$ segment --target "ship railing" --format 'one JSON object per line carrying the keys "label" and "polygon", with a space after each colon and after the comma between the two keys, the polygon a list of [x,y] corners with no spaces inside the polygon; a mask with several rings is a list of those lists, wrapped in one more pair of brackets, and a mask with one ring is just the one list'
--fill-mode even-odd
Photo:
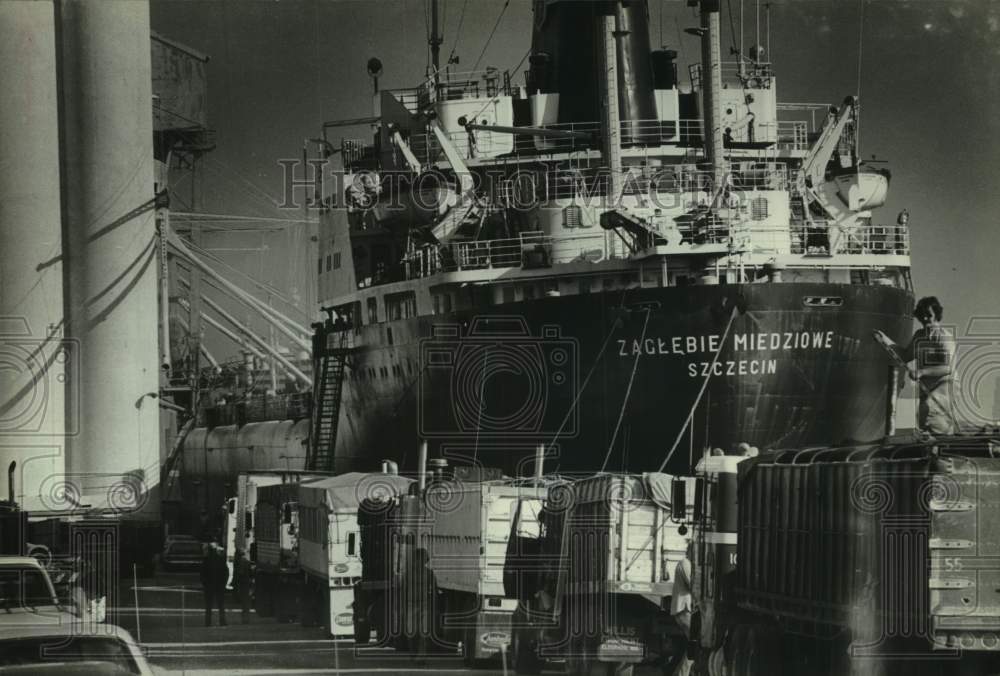
{"label": "ship railing", "polygon": [[201,408],[198,412],[198,426],[210,427],[230,425],[242,426],[247,423],[280,420],[294,420],[310,417],[312,404],[311,392],[270,395],[263,394],[236,401],[218,404]]}
{"label": "ship railing", "polygon": [[[590,168],[553,169],[536,177],[527,173],[505,181],[501,191],[511,205],[556,199],[582,198],[585,203],[608,197],[611,184],[611,171],[603,166]],[[645,195],[655,200],[657,196],[673,195],[682,198],[697,193],[712,192],[714,174],[686,164],[655,167],[631,167],[620,174],[619,184],[624,195]],[[779,163],[742,162],[733,164],[727,181],[733,190],[788,190],[788,167]],[[667,204],[659,204],[661,208],[672,208],[683,205],[674,200]]]}
{"label": "ship railing", "polygon": [[411,250],[404,259],[408,278],[426,277],[441,272],[451,272],[500,268],[547,268],[553,265],[582,261],[594,262],[624,256],[622,248],[615,249],[609,240],[609,233],[594,227],[594,231],[584,234],[555,237],[538,232],[526,232],[515,238],[451,242],[441,247],[428,245]]}
{"label": "ship railing", "polygon": [[[427,245],[412,249],[403,259],[407,278],[419,278],[439,273],[500,268],[544,268],[574,262],[595,262],[626,257],[627,251],[614,245],[614,234],[580,222],[574,226],[589,233],[555,236],[535,232],[526,232],[515,238],[466,241],[455,241],[443,246]],[[825,221],[797,222],[784,226],[761,227],[744,220],[717,218],[699,224],[674,222],[682,242],[697,244],[727,244],[732,253],[763,253],[811,255],[909,255],[909,236],[906,226],[859,226],[852,228],[838,228]],[[651,232],[643,247],[656,245],[657,237]]]}
{"label": "ship railing", "polygon": [[820,220],[816,220],[811,223],[797,221],[790,224],[789,231],[791,236],[790,249],[792,254],[818,255],[849,254],[910,255],[910,244],[908,227],[904,225],[860,225],[849,227],[840,227],[831,222]]}
{"label": "ship railing", "polygon": [[792,150],[805,151],[809,149],[808,127],[806,121],[788,120],[780,120],[775,123],[777,135],[777,145],[780,150]]}
{"label": "ship railing", "polygon": [[438,72],[436,86],[438,95],[434,96],[435,84],[435,79],[431,76],[420,85],[423,95],[434,100],[458,100],[468,98],[476,98],[493,97],[499,95],[511,95],[511,87],[508,73],[502,72],[495,68],[489,68],[472,71],[456,71],[446,68]]}
{"label": "ship railing", "polygon": [[861,225],[848,228],[840,228],[831,222],[816,220],[811,223],[799,221],[779,226],[761,226],[745,219],[735,220],[728,222],[722,221],[719,232],[727,231],[729,244],[734,252],[809,255],[814,256],[875,254],[880,255],[909,255],[909,236],[905,226]]}
{"label": "ship railing", "polygon": [[375,159],[377,154],[374,146],[361,139],[341,139],[341,152],[343,160],[343,164],[346,166],[352,165],[367,159]]}
{"label": "ship railing", "polygon": [[805,125],[808,144],[808,135],[818,132],[824,125],[830,113],[831,103],[778,102],[776,108],[782,122],[796,122]]}
{"label": "ship railing", "polygon": [[[447,133],[450,141],[464,159],[483,159],[509,155],[515,157],[534,157],[540,154],[563,153],[601,149],[601,126],[599,121],[542,125],[542,129],[585,133],[587,138],[552,138],[523,134],[513,135],[481,129],[472,131],[458,130]],[[676,120],[625,120],[621,122],[620,137],[623,148],[632,153],[668,146],[700,147],[702,142],[702,121],[698,119],[680,119]],[[768,148],[783,151],[808,149],[808,127],[804,121],[790,120],[754,124],[752,129],[747,126],[731,131],[732,140],[738,143],[750,143],[757,141],[771,144]],[[425,134],[413,134],[409,140],[410,148],[423,163],[443,162],[444,154],[436,138]]]}
{"label": "ship railing", "polygon": [[414,88],[407,88],[380,90],[391,94],[406,108],[413,114],[417,114],[428,106],[430,102],[428,90],[422,85]]}
{"label": "ship railing", "polygon": [[[743,60],[742,64],[738,61],[724,61],[721,65],[722,84],[742,84],[751,89],[766,89],[771,87],[771,79],[774,75],[771,62]],[[703,70],[701,62],[689,65],[689,74],[692,88],[697,91],[702,90]]]}

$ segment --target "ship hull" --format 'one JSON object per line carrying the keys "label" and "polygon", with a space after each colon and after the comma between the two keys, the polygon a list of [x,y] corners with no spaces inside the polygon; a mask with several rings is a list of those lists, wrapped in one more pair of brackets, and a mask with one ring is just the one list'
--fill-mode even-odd
{"label": "ship hull", "polygon": [[899,342],[910,334],[912,295],[898,289],[874,286],[794,283],[655,288],[546,298],[362,327],[346,373],[338,426],[335,471],[370,470],[383,458],[395,459],[405,469],[414,469],[419,442],[427,440],[434,455],[446,457],[454,464],[497,466],[512,474],[528,474],[535,447],[546,444],[546,472],[587,473],[598,471],[687,471],[706,446],[732,453],[742,441],[760,449],[871,440],[884,435],[889,391],[889,360],[870,335],[877,328]]}

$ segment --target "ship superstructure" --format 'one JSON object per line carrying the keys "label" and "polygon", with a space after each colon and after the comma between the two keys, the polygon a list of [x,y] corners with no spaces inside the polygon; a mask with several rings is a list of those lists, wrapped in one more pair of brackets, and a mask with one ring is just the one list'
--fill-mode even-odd
{"label": "ship superstructure", "polygon": [[523,85],[496,69],[464,74],[435,65],[429,78],[414,89],[376,91],[372,140],[334,139],[335,124],[324,126],[327,152],[340,152],[344,174],[320,216],[319,295],[331,319],[317,328],[311,466],[339,471],[366,468],[389,452],[412,465],[418,440],[427,439],[454,462],[498,464],[512,469],[542,443],[562,471],[678,469],[705,446],[778,445],[873,439],[885,433],[894,388],[886,360],[869,336],[875,327],[902,341],[910,326],[909,242],[905,224],[876,225],[871,211],[885,203],[889,173],[859,161],[856,139],[858,101],[850,96],[837,106],[778,102],[776,74],[759,47],[730,64],[719,59],[717,2],[701,1],[702,63],[691,66],[686,84],[678,76],[675,51],[650,49],[646,2],[556,2],[535,2],[532,47]]}

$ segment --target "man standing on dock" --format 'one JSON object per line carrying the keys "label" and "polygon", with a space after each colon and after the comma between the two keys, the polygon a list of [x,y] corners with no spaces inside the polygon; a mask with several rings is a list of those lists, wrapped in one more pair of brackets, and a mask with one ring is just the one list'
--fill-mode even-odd
{"label": "man standing on dock", "polygon": [[205,626],[210,627],[212,623],[212,607],[217,605],[219,613],[219,626],[227,626],[225,614],[224,601],[225,589],[228,576],[228,569],[222,549],[217,540],[203,545],[203,557],[200,575],[203,588],[205,607]]}
{"label": "man standing on dock", "polygon": [[249,621],[251,602],[252,570],[249,558],[242,549],[236,549],[235,578],[234,586],[240,603],[242,623],[247,625]]}

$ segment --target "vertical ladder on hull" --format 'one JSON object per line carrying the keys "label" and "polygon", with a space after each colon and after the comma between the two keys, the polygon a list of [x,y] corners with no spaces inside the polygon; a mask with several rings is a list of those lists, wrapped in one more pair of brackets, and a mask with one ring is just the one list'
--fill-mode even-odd
{"label": "vertical ladder on hull", "polygon": [[[349,349],[348,338],[351,330],[342,330],[336,338],[338,347],[331,349],[325,346],[315,357],[314,396],[312,411],[312,427],[306,465],[306,470],[330,472],[334,471],[334,458],[346,360]],[[329,338],[334,338],[334,334],[328,334]]]}

